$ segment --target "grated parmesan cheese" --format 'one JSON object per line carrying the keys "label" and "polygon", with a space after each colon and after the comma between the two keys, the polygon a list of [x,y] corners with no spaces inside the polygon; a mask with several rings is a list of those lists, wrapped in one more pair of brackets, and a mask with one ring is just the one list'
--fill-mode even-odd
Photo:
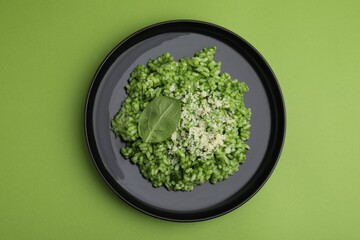
{"label": "grated parmesan cheese", "polygon": [[169,89],[170,92],[174,92],[175,88],[176,90],[176,85],[174,84],[172,84]]}
{"label": "grated parmesan cheese", "polygon": [[[180,100],[184,103],[183,106],[181,116],[181,128],[171,136],[172,143],[170,144],[169,148],[174,155],[177,149],[187,149],[190,153],[198,155],[205,159],[212,155],[216,149],[223,147],[226,137],[222,132],[224,128],[237,122],[232,117],[227,114],[223,115],[220,107],[227,102],[224,100],[220,100],[210,93],[210,94],[206,91],[200,91],[202,92],[188,93]],[[169,90],[173,90],[173,84]]]}
{"label": "grated parmesan cheese", "polygon": [[222,101],[217,99],[215,99],[214,104],[217,108],[221,107],[222,105]]}

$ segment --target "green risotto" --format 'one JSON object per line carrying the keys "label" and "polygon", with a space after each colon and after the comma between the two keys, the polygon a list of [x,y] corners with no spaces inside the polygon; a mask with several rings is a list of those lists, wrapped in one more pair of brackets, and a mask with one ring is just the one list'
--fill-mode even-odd
{"label": "green risotto", "polygon": [[143,176],[150,181],[154,187],[164,186],[169,190],[180,190],[191,191],[195,186],[209,181],[214,184],[227,178],[237,172],[240,164],[246,159],[246,153],[249,147],[245,142],[250,137],[250,124],[251,110],[245,106],[243,98],[245,93],[249,90],[245,83],[232,78],[228,73],[221,73],[221,62],[214,61],[216,47],[199,50],[193,58],[181,58],[178,62],[168,53],[148,62],[146,66],[138,65],[131,74],[126,90],[128,95],[122,104],[120,109],[111,122],[111,127],[116,136],[120,137],[126,142],[126,146],[120,150],[123,156],[138,166]]}

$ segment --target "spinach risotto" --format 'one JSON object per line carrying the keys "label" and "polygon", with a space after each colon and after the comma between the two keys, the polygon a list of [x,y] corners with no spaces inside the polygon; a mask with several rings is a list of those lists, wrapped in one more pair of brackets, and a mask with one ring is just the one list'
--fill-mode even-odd
{"label": "spinach risotto", "polygon": [[243,98],[245,93],[249,90],[245,83],[232,78],[228,73],[221,73],[221,62],[214,61],[216,47],[200,49],[193,58],[181,58],[178,62],[168,53],[149,61],[146,66],[138,65],[130,75],[129,83],[126,87],[127,97],[122,104],[120,109],[111,122],[111,127],[116,136],[121,138],[126,142],[126,146],[120,150],[123,156],[138,166],[143,176],[151,182],[154,187],[164,186],[169,190],[180,190],[191,191],[195,186],[209,181],[213,184],[226,179],[238,171],[239,165],[245,161],[247,151],[250,147],[244,142],[250,137],[250,124],[251,110],[245,106]]}

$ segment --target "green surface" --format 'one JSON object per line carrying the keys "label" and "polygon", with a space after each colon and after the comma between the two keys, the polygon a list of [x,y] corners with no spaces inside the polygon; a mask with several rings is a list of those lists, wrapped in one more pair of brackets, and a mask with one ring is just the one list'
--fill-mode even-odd
{"label": "green surface", "polygon": [[[216,239],[360,239],[360,194],[359,190],[360,176],[360,97],[359,93],[360,81],[360,1],[352,1],[209,1],[120,1],[0,1],[0,150],[1,154],[0,179],[0,239]],[[92,165],[84,140],[83,127],[83,109],[88,87],[95,71],[105,56],[119,41],[140,28],[159,21],[182,18],[199,19],[216,23],[238,33],[254,45],[270,63],[280,82],[286,102],[288,122],[286,142],[279,164],[271,178],[260,192],[244,206],[222,217],[205,222],[185,224],[162,221],[140,213],[119,200],[103,182]]]}

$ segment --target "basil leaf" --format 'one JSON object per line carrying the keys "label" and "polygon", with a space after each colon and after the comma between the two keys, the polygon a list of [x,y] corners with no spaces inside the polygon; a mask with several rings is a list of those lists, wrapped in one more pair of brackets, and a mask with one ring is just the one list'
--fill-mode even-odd
{"label": "basil leaf", "polygon": [[160,142],[165,140],[171,136],[171,135],[176,129],[180,121],[181,109],[181,105],[180,101],[170,97],[164,96],[159,96],[149,103],[141,114],[139,120],[138,127],[138,131],[140,136],[144,142]]}

